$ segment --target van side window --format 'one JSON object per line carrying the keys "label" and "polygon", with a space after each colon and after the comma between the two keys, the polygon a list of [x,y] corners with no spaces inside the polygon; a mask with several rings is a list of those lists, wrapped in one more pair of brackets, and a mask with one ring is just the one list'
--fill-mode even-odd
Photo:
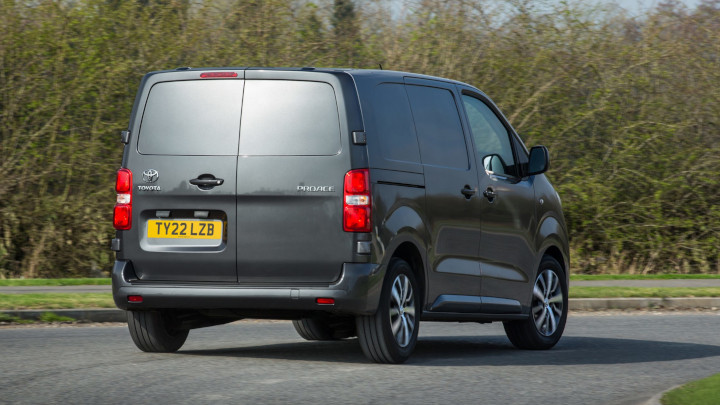
{"label": "van side window", "polygon": [[463,95],[462,97],[471,131],[473,136],[478,160],[487,172],[504,176],[518,176],[518,171],[514,155],[509,132],[495,114],[483,101],[471,96]]}
{"label": "van side window", "polygon": [[409,97],[420,148],[420,154],[423,164],[461,169],[468,169],[469,165],[466,145],[459,114],[452,93],[446,89],[412,85],[407,85],[406,89]]}
{"label": "van side window", "polygon": [[404,84],[394,83],[383,83],[375,86],[371,107],[374,114],[379,143],[381,147],[379,151],[385,159],[420,164],[420,154],[414,128],[413,118]]}

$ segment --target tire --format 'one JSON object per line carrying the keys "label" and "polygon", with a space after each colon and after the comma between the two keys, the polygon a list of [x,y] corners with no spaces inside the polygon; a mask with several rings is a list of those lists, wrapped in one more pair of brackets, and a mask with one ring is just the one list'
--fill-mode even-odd
{"label": "tire", "polygon": [[525,320],[504,322],[504,328],[507,336],[513,345],[519,349],[540,350],[550,349],[558,342],[562,335],[566,322],[568,311],[568,289],[564,271],[559,263],[553,257],[545,256],[540,265],[533,289],[531,301],[529,318]]}
{"label": "tire", "polygon": [[303,339],[311,341],[324,340],[332,340],[332,337],[330,329],[327,324],[316,319],[312,318],[304,318],[299,320],[293,320],[292,323],[296,331]]}
{"label": "tire", "polygon": [[312,341],[337,340],[356,336],[354,318],[329,316],[323,317],[306,318],[291,321],[297,333],[304,339]]}
{"label": "tire", "polygon": [[175,352],[182,347],[188,336],[189,330],[185,329],[178,329],[173,327],[174,319],[170,313],[166,311],[127,311],[128,327],[133,341],[138,348],[145,352],[149,352],[166,353]]}
{"label": "tire", "polygon": [[383,285],[377,312],[370,316],[358,316],[356,320],[357,336],[364,354],[371,360],[378,363],[389,363],[396,364],[405,362],[414,350],[417,341],[420,319],[419,315],[422,307],[416,279],[409,264],[403,260],[394,258],[390,261]]}

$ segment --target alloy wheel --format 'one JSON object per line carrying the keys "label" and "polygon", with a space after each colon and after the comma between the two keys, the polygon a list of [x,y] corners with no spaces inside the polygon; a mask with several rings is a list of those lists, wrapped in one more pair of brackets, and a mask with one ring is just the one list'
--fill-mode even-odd
{"label": "alloy wheel", "polygon": [[391,329],[396,341],[400,347],[406,347],[410,344],[416,322],[415,311],[415,301],[413,288],[409,278],[403,274],[399,274],[394,280],[392,285],[389,309]]}
{"label": "alloy wheel", "polygon": [[544,336],[550,336],[554,334],[558,327],[563,311],[564,300],[563,293],[558,276],[553,270],[548,269],[541,272],[537,277],[533,291],[532,310],[533,318],[535,326],[539,333]]}

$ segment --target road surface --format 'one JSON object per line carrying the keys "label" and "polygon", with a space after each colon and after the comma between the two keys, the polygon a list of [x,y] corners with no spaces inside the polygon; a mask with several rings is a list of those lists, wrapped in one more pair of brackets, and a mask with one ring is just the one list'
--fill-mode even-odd
{"label": "road surface", "polygon": [[413,356],[405,365],[378,365],[367,362],[355,339],[336,342],[307,342],[298,337],[288,321],[247,321],[192,331],[183,349],[175,354],[146,354],[135,349],[125,326],[113,326],[0,328],[0,403],[100,403],[104,404],[181,403],[194,404],[211,402],[245,404],[295,403],[420,404],[640,404],[667,388],[720,372],[720,311],[689,313],[571,314],[564,338],[550,351],[523,351],[512,348],[499,324],[422,323],[419,343]]}

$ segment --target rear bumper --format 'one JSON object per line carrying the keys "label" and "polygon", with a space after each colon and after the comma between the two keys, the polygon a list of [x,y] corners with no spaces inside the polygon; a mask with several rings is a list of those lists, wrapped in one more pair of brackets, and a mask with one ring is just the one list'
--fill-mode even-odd
{"label": "rear bumper", "polygon": [[[224,309],[251,310],[260,313],[266,309],[269,313],[280,311],[322,311],[331,313],[361,315],[370,315],[376,312],[385,271],[383,267],[375,264],[355,263],[344,263],[341,278],[336,282],[328,285],[314,286],[246,286],[238,284],[209,285],[205,284],[178,284],[159,282],[144,282],[136,279],[131,262],[126,260],[116,260],[112,275],[113,297],[118,308],[126,310],[146,310],[170,308],[197,309]],[[334,298],[335,305],[322,305],[316,303],[316,298]],[[129,303],[127,297],[131,295],[142,295],[142,303]]]}

